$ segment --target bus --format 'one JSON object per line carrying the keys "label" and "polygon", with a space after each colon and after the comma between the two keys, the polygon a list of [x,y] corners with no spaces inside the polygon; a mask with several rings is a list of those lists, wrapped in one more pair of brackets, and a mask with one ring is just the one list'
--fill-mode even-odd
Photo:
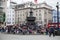
{"label": "bus", "polygon": [[[48,28],[52,26],[55,27],[57,27],[58,23],[48,23]],[[60,22],[58,27],[60,28]]]}
{"label": "bus", "polygon": [[[56,28],[57,26],[57,31],[55,31],[55,35],[59,35],[60,37],[60,22],[59,24],[57,23],[48,23],[48,28],[52,27]],[[58,27],[58,25],[59,25],[59,26]]]}

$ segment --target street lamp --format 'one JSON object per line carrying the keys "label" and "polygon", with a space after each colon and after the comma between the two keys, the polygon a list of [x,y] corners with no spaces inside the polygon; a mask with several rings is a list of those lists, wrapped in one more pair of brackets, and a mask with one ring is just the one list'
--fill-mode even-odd
{"label": "street lamp", "polygon": [[59,29],[59,3],[58,1],[56,6],[57,10],[57,26]]}

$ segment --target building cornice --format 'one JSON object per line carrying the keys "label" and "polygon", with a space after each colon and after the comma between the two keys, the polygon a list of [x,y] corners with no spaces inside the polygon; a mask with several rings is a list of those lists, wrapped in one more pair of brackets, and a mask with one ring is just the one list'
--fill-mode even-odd
{"label": "building cornice", "polygon": [[[52,11],[54,9],[49,9],[45,7],[41,7],[39,8],[32,8],[33,10],[42,9],[47,9]],[[20,10],[31,9],[30,7],[28,8],[16,9],[14,10]]]}

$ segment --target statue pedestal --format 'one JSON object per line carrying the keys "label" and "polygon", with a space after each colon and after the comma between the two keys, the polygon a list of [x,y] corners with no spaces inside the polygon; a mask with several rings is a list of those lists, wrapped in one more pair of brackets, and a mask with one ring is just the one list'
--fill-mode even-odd
{"label": "statue pedestal", "polygon": [[34,25],[35,23],[35,19],[37,18],[33,17],[27,17],[27,24]]}

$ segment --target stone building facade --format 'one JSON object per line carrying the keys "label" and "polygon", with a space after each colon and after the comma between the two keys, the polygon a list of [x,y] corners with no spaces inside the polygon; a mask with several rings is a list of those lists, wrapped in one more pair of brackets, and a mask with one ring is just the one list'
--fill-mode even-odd
{"label": "stone building facade", "polygon": [[31,2],[26,2],[28,3],[24,3],[22,4],[16,5],[15,12],[15,24],[25,24],[26,22],[26,17],[30,15],[30,9],[32,8],[34,18],[35,16],[36,18],[35,23],[36,21],[37,25],[45,27],[43,26],[47,26],[48,23],[52,22],[52,7],[46,3],[45,2],[37,4],[35,4]]}

